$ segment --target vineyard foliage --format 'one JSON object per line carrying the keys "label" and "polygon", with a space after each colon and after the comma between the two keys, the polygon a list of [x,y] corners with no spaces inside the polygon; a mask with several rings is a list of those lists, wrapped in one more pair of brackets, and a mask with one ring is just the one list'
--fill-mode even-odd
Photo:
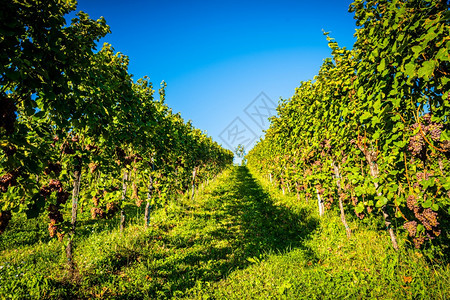
{"label": "vineyard foliage", "polygon": [[[232,152],[224,149],[189,122],[185,123],[179,114],[175,114],[164,102],[166,84],[162,83],[157,100],[152,85],[147,77],[134,81],[128,71],[128,56],[115,52],[111,45],[105,44],[97,52],[96,43],[110,31],[104,19],[93,20],[85,13],[79,12],[69,25],[63,16],[76,9],[76,0],[27,1],[3,1],[0,13],[0,140],[0,211],[0,233],[4,231],[15,213],[26,213],[30,219],[48,213],[49,233],[61,239],[69,232],[74,233],[77,208],[90,209],[93,218],[110,218],[126,204],[134,203],[140,207],[144,201],[148,206],[165,202],[169,195],[186,192],[196,182],[210,179],[233,160]],[[72,210],[72,219],[63,219],[64,209]],[[66,203],[71,198],[72,204]]]}
{"label": "vineyard foliage", "polygon": [[395,248],[399,234],[417,248],[427,245],[445,245],[448,238],[450,203],[450,68],[450,23],[449,2],[445,0],[393,0],[371,1],[356,0],[349,7],[356,20],[356,41],[352,50],[342,48],[325,32],[333,57],[326,59],[314,80],[302,82],[290,99],[281,101],[264,138],[247,155],[249,168],[270,179],[285,191],[296,192],[299,198],[310,199],[320,197],[327,209],[340,206],[342,219],[345,225],[345,214],[352,212],[362,219],[369,218],[380,213]]}

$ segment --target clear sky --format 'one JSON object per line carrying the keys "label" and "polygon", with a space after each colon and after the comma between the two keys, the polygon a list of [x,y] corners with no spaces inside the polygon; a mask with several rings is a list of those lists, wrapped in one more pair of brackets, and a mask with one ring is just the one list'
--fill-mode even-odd
{"label": "clear sky", "polygon": [[252,107],[261,108],[271,100],[276,104],[280,98],[290,98],[301,81],[313,79],[325,58],[331,54],[321,30],[329,31],[341,46],[351,48],[354,42],[355,22],[352,14],[348,13],[350,0],[244,1],[157,1],[79,0],[77,10],[82,10],[95,19],[103,16],[113,32],[101,41],[111,43],[115,50],[129,56],[130,60],[129,72],[134,75],[134,81],[145,75],[149,76],[157,92],[161,80],[167,81],[166,102],[176,112],[180,112],[185,121],[191,119],[195,127],[205,131],[218,142],[230,149],[239,141],[228,134],[233,128],[240,132],[247,129],[246,137],[240,137],[243,143],[253,139],[253,135],[260,136],[269,123],[257,125],[258,116],[251,113]]}

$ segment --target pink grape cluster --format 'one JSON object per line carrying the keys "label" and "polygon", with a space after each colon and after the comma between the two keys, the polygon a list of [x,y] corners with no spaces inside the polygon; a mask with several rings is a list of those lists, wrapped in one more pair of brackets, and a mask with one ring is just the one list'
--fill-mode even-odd
{"label": "pink grape cluster", "polygon": [[406,222],[403,226],[403,228],[407,230],[410,237],[414,237],[416,236],[417,228],[417,222],[415,221],[408,221],[410,222]]}
{"label": "pink grape cluster", "polygon": [[443,125],[438,123],[432,122],[431,119],[432,115],[428,113],[423,116],[423,123],[421,124],[416,123],[411,125],[410,129],[412,132],[416,132],[416,134],[410,138],[410,143],[409,141],[408,149],[414,156],[419,157],[423,155],[423,153],[426,149],[425,144],[425,140],[422,134],[430,137],[433,142],[439,142],[441,136]]}
{"label": "pink grape cluster", "polygon": [[433,239],[441,234],[441,230],[437,228],[439,224],[438,219],[438,214],[430,208],[421,208],[417,203],[416,197],[414,195],[410,195],[407,199],[407,207],[412,211],[413,211],[416,218],[426,229],[426,237],[421,235],[416,237],[417,229],[417,221],[410,221],[404,224],[404,228],[408,231],[410,237],[412,237],[416,248],[420,248],[420,247],[425,241],[429,239]]}

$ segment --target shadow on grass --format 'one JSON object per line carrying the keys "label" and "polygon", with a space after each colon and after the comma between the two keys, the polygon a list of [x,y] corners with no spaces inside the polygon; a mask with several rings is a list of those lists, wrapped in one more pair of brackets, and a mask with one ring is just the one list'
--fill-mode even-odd
{"label": "shadow on grass", "polygon": [[[233,170],[229,178],[211,194],[203,205],[207,210],[194,213],[194,218],[199,224],[196,237],[174,238],[169,235],[165,236],[165,242],[178,250],[172,257],[155,268],[148,268],[150,276],[163,278],[161,283],[146,291],[146,295],[152,297],[161,297],[156,292],[164,291],[164,297],[171,297],[177,295],[175,291],[183,293],[193,287],[200,282],[216,281],[224,278],[233,271],[246,267],[253,261],[258,261],[263,259],[265,253],[284,253],[294,248],[303,249],[310,260],[316,260],[314,253],[306,248],[303,243],[318,226],[318,220],[310,215],[306,209],[294,213],[286,207],[274,205],[273,200],[255,180],[246,167],[238,167]],[[202,224],[215,224],[208,228],[202,228]]]}
{"label": "shadow on grass", "polygon": [[[82,286],[74,286],[78,297],[90,297],[100,291],[110,290],[104,296],[117,298],[170,298],[176,296],[186,296],[192,288],[205,283],[221,280],[235,270],[244,268],[253,262],[261,261],[266,253],[284,253],[296,248],[302,249],[311,261],[317,260],[313,252],[304,247],[304,243],[318,226],[318,220],[310,215],[306,209],[301,209],[296,213],[283,206],[274,205],[272,198],[255,180],[246,167],[236,167],[231,173],[214,191],[199,198],[195,208],[180,212],[153,228],[151,232],[143,233],[142,242],[137,242],[134,249],[123,249],[102,260],[107,265],[98,266],[112,271],[105,274],[91,274],[85,280],[83,291],[79,290]],[[123,291],[114,290],[118,283]],[[149,247],[148,240],[152,240]]]}

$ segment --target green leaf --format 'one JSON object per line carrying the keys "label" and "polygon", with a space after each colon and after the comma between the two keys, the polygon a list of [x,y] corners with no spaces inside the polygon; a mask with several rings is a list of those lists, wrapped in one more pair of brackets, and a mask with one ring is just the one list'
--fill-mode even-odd
{"label": "green leaf", "polygon": [[374,126],[381,123],[379,118],[377,116],[373,116],[372,121],[372,126]]}
{"label": "green leaf", "polygon": [[425,227],[421,224],[418,224],[417,227],[417,232],[420,233],[424,232],[425,231]]}
{"label": "green leaf", "polygon": [[406,64],[405,67],[405,74],[409,77],[414,77],[415,75],[415,64],[414,64],[410,62],[411,63]]}
{"label": "green leaf", "polygon": [[443,61],[448,61],[450,60],[449,55],[448,49],[444,48],[441,48],[438,52],[436,56],[436,59]]}
{"label": "green leaf", "polygon": [[344,107],[342,111],[342,116],[344,117],[348,115],[348,108],[346,107]]}
{"label": "green leaf", "polygon": [[386,62],[384,58],[383,58],[377,68],[378,72],[381,72],[385,70]]}
{"label": "green leaf", "polygon": [[360,99],[362,97],[364,93],[364,89],[363,86],[360,86],[358,89],[357,94]]}
{"label": "green leaf", "polygon": [[434,62],[436,61],[427,61],[425,62],[424,62],[422,67],[418,70],[418,76],[422,78],[429,79],[434,71],[436,63]]}
{"label": "green leaf", "polygon": [[438,211],[439,209],[439,207],[436,203],[432,205],[431,208],[433,211]]}
{"label": "green leaf", "polygon": [[432,205],[432,200],[428,199],[430,200],[425,201],[422,205],[423,208],[430,208]]}
{"label": "green leaf", "polygon": [[378,129],[378,131],[376,131],[374,135],[371,137],[375,140],[379,139],[381,133]]}
{"label": "green leaf", "polygon": [[380,208],[381,207],[382,207],[388,203],[388,199],[385,197],[381,197],[381,199],[376,202],[376,207]]}
{"label": "green leaf", "polygon": [[444,141],[450,141],[450,136],[447,130],[445,130],[441,132],[441,140]]}
{"label": "green leaf", "polygon": [[355,208],[355,212],[357,213],[361,213],[363,212],[365,207],[364,208],[364,204],[360,202]]}
{"label": "green leaf", "polygon": [[367,119],[373,116],[368,112],[366,111],[360,118],[360,122],[363,122]]}
{"label": "green leaf", "polygon": [[423,49],[423,48],[424,47],[418,45],[414,46],[411,48],[415,55],[417,57]]}
{"label": "green leaf", "polygon": [[381,103],[382,104],[380,99],[379,99],[373,104],[374,112],[377,113],[378,113],[381,107]]}

